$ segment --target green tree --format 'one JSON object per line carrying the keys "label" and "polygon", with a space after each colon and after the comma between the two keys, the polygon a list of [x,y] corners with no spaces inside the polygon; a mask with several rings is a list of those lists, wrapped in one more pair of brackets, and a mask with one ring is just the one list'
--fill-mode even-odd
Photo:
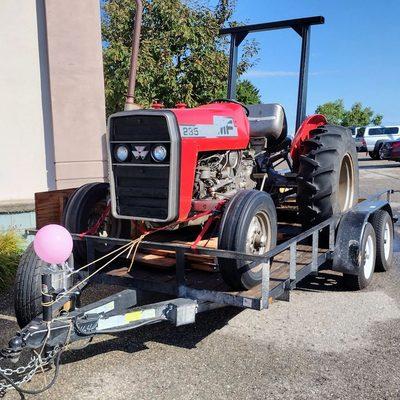
{"label": "green tree", "polygon": [[350,110],[347,111],[342,122],[344,126],[364,126],[372,124],[373,125],[380,125],[382,121],[383,117],[381,114],[374,115],[374,111],[369,107],[363,107],[361,103],[357,102],[352,106]]}
{"label": "green tree", "polygon": [[317,107],[316,113],[322,114],[326,116],[329,123],[344,126],[356,126],[379,125],[382,123],[383,115],[379,114],[375,114],[373,110],[369,107],[365,107],[359,102],[354,103],[350,109],[346,110],[342,99],[339,99],[332,102],[325,103]]}
{"label": "green tree", "polygon": [[237,100],[245,104],[257,104],[261,103],[261,101],[259,89],[256,88],[249,80],[245,79],[246,80],[239,81],[237,87]]}
{"label": "green tree", "polygon": [[325,115],[329,123],[336,125],[341,125],[345,114],[346,113],[343,100],[339,99],[332,102],[328,102],[318,106],[315,112],[319,114]]}
{"label": "green tree", "polygon": [[[178,102],[185,102],[189,107],[208,102],[214,98],[226,97],[226,83],[228,67],[227,44],[228,38],[219,36],[219,29],[226,24],[233,25],[237,23],[230,21],[235,5],[235,0],[220,0],[214,9],[204,5],[203,1],[163,0],[143,0],[144,10],[135,99],[138,104],[147,107],[155,100],[161,100],[168,107],[172,107]],[[102,3],[102,17],[103,51],[107,114],[122,110],[127,89],[132,32],[135,6],[133,0],[107,0]],[[239,76],[254,65],[254,59],[258,52],[258,44],[253,41],[246,41],[238,67]],[[249,96],[250,85],[246,84],[246,88],[239,88]]]}

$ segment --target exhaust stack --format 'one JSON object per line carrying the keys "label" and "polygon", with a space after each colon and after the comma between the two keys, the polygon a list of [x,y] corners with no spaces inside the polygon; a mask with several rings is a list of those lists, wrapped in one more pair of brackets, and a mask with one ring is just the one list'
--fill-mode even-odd
{"label": "exhaust stack", "polygon": [[141,108],[140,106],[134,103],[134,99],[136,80],[137,67],[140,39],[142,20],[143,9],[143,5],[141,0],[136,0],[136,11],[134,24],[134,28],[132,36],[132,47],[130,65],[129,81],[128,86],[128,90],[124,107],[125,111],[137,109]]}

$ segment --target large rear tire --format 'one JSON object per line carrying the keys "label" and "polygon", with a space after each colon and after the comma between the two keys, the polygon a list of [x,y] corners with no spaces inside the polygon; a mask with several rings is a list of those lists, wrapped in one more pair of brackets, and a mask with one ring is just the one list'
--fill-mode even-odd
{"label": "large rear tire", "polygon": [[357,203],[359,191],[359,179],[357,153],[354,141],[349,130],[340,126],[326,125],[311,131],[311,139],[304,141],[304,150],[300,158],[298,173],[298,187],[297,202],[302,223],[305,228],[311,227],[340,212],[345,212]]}
{"label": "large rear tire", "polygon": [[[82,186],[75,191],[69,199],[64,210],[63,223],[66,229],[73,233],[79,234],[87,231],[95,225],[108,205],[109,199],[109,183],[90,183]],[[131,226],[130,221],[115,218],[109,213],[106,217],[101,225],[92,235],[98,236],[118,238],[130,238]],[[85,264],[87,257],[85,241],[74,241],[74,253],[75,261],[79,264]],[[96,253],[101,256],[114,249],[115,246],[109,245],[102,243],[96,243],[95,246]]]}
{"label": "large rear tire", "polygon": [[[218,247],[221,249],[247,253],[250,254],[263,254],[276,246],[277,232],[277,217],[274,203],[270,195],[264,192],[253,190],[244,190],[237,193],[235,197],[230,201],[224,211],[220,227]],[[218,260],[219,269],[225,282],[233,289],[238,290],[249,289],[260,283],[262,279],[262,264],[250,269],[246,268],[247,262],[239,260],[228,259],[220,257]]]}

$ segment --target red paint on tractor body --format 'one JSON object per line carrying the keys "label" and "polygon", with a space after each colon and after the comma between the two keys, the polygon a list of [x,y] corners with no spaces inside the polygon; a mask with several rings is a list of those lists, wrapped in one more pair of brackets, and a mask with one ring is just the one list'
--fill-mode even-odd
{"label": "red paint on tractor body", "polygon": [[[214,103],[193,108],[186,108],[180,107],[171,110],[176,116],[180,131],[181,137],[180,194],[178,221],[186,220],[193,209],[193,192],[196,167],[199,153],[215,151],[243,150],[247,148],[250,140],[250,130],[249,121],[242,106],[234,103]],[[317,114],[309,117],[302,123],[293,140],[290,152],[296,166],[302,150],[302,143],[310,137],[310,131],[318,127],[327,123],[326,119],[323,115]],[[236,135],[227,136],[216,127],[210,135],[206,137],[196,134],[196,130],[191,131],[189,137],[183,134],[183,127],[197,127],[212,126],[214,123],[214,117],[219,117],[232,118],[234,127],[237,129]]]}
{"label": "red paint on tractor body", "polygon": [[[171,110],[176,116],[181,133],[181,155],[180,178],[180,200],[178,221],[186,219],[191,211],[195,173],[198,156],[200,152],[217,151],[240,150],[246,149],[249,143],[249,122],[245,114],[243,107],[234,103],[215,103],[192,108],[179,108]],[[197,127],[214,125],[214,116],[221,117],[232,118],[234,126],[237,130],[237,136],[225,136],[216,128],[211,137],[201,137],[194,132],[192,136],[188,137],[182,135],[182,127],[186,127],[190,126]]]}
{"label": "red paint on tractor body", "polygon": [[326,116],[319,114],[315,114],[306,118],[301,125],[295,135],[292,141],[290,153],[293,162],[296,170],[299,163],[299,158],[303,151],[303,142],[310,138],[310,132],[314,129],[327,124]]}

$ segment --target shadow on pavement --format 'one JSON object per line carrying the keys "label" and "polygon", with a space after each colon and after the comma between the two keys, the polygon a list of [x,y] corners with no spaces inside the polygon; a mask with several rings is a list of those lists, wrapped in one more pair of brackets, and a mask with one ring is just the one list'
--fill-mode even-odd
{"label": "shadow on pavement", "polygon": [[307,277],[297,285],[296,290],[305,291],[347,291],[347,290],[343,283],[343,279],[342,275],[337,274],[330,272],[319,272],[317,276],[309,276]]}
{"label": "shadow on pavement", "polygon": [[231,307],[219,309],[200,314],[196,318],[196,324],[187,325],[178,327],[166,322],[147,326],[130,331],[113,334],[111,339],[92,343],[83,351],[79,350],[66,352],[63,357],[62,363],[67,364],[90,358],[102,353],[106,353],[114,351],[123,351],[127,353],[134,353],[148,349],[145,342],[155,342],[187,349],[195,348],[198,343],[214,332],[224,327],[229,321],[244,310]]}
{"label": "shadow on pavement", "polygon": [[389,164],[383,164],[365,165],[359,165],[359,169],[384,169],[395,168],[400,166],[400,163],[391,163]]}

